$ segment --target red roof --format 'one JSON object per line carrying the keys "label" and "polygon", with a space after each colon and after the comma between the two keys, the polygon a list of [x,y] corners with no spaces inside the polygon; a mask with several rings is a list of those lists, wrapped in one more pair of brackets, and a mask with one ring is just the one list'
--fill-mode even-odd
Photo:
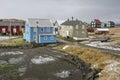
{"label": "red roof", "polygon": [[94,19],[94,20],[96,23],[100,23],[102,22],[98,19]]}

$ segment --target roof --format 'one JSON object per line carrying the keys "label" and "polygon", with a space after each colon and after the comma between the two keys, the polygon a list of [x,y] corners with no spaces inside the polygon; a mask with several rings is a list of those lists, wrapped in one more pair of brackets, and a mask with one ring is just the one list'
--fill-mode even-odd
{"label": "roof", "polygon": [[94,20],[96,23],[100,23],[102,22],[98,19],[94,19]]}
{"label": "roof", "polygon": [[42,19],[34,18],[30,18],[29,17],[28,22],[30,25],[30,27],[36,27],[38,24],[38,27],[52,27],[53,26],[50,20],[48,19]]}
{"label": "roof", "polygon": [[107,28],[97,28],[98,31],[109,31],[109,29]]}
{"label": "roof", "polygon": [[75,26],[81,22],[82,21],[76,20],[68,20],[61,24],[62,25],[66,25],[71,26]]}
{"label": "roof", "polygon": [[0,21],[0,26],[11,26],[9,25],[16,26],[24,26],[25,24],[25,22],[12,21],[8,21],[4,20],[6,21]]}

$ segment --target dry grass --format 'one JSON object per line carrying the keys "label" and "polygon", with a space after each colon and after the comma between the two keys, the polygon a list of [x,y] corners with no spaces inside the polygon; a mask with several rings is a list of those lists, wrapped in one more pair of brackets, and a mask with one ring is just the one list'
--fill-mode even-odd
{"label": "dry grass", "polygon": [[2,41],[1,40],[1,45],[8,46],[18,46],[24,44],[29,44],[21,38],[13,38],[15,39],[10,39]]}
{"label": "dry grass", "polygon": [[61,46],[60,46],[56,48],[53,49],[56,49],[61,50],[73,55],[76,55],[77,56],[87,63],[92,65],[103,62],[104,61],[110,60],[115,59],[109,55],[108,56],[106,52],[104,52],[97,50],[93,49],[85,48],[78,46],[69,45],[69,47],[63,50],[64,49],[62,49],[64,45],[63,45]]}
{"label": "dry grass", "polygon": [[[59,46],[53,49],[56,49],[64,51],[70,54],[78,56],[78,57],[84,61],[89,64],[91,64],[91,68],[103,69],[104,71],[104,68],[108,65],[110,64],[107,63],[103,63],[106,61],[113,60],[120,61],[120,59],[118,58],[116,58],[107,54],[107,52],[105,52],[93,49],[86,48],[78,46],[70,45],[65,49],[62,48],[66,45],[61,45],[63,46]],[[100,75],[98,80],[119,80],[117,79],[116,78],[117,75],[111,76],[112,75],[108,73],[110,72],[102,72],[101,74],[103,75]]]}

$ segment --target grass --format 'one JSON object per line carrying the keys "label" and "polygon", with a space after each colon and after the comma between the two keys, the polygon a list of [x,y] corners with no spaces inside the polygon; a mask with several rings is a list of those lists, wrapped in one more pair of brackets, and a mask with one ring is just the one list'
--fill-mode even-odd
{"label": "grass", "polygon": [[18,68],[16,67],[18,66],[14,65],[13,65],[4,64],[0,65],[0,74],[8,73],[10,71],[14,71]]}
{"label": "grass", "polygon": [[[87,48],[81,47],[79,46],[69,45],[69,47],[65,49],[62,48],[66,45],[62,45],[60,46],[52,48],[55,49],[63,51],[69,54],[77,56],[85,62],[91,65],[91,68],[101,69],[104,70],[104,68],[108,65],[110,64],[104,63],[102,63],[106,61],[113,60],[120,61],[120,59],[113,56],[107,54],[109,53],[105,52],[99,50]],[[98,80],[117,80],[114,76],[110,76],[109,73],[110,72],[105,72],[101,74],[103,75],[98,77],[100,78]],[[109,79],[108,78],[109,76]]]}
{"label": "grass", "polygon": [[25,41],[20,37],[12,39],[11,39],[10,39],[2,41],[1,40],[1,45],[6,46],[19,46],[25,44],[30,44]]}
{"label": "grass", "polygon": [[[69,46],[71,47],[67,47],[69,48],[62,50],[64,49],[62,49],[64,45],[60,46],[59,46],[53,49],[61,50],[66,52],[72,55],[78,56],[80,58],[87,63],[92,65],[103,62],[103,61],[110,60],[114,59],[115,58],[107,54],[107,52],[105,52],[93,49],[86,48],[78,46],[70,45]],[[102,66],[103,65],[99,66],[102,67]]]}

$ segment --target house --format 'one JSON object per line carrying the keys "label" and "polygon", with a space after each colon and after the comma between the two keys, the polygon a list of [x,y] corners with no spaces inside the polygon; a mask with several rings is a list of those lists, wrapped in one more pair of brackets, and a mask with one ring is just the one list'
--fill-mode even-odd
{"label": "house", "polygon": [[106,27],[111,28],[111,27],[115,27],[115,23],[112,21],[108,21],[106,25]]}
{"label": "house", "polygon": [[25,25],[25,21],[24,20],[12,19],[1,19],[0,22],[0,34],[9,34],[9,33],[13,35],[17,35],[15,34],[19,35],[17,34],[22,34],[23,29],[24,31]]}
{"label": "house", "polygon": [[95,30],[95,34],[108,34],[109,33],[109,29],[107,28],[96,28]]}
{"label": "house", "polygon": [[92,26],[90,27],[97,28],[101,28],[101,21],[98,19],[93,19],[95,20],[91,21],[90,25]]}
{"label": "house", "polygon": [[59,30],[60,32],[61,24],[65,21],[63,20],[57,20],[53,23],[55,31],[55,32],[58,36],[59,34]]}
{"label": "house", "polygon": [[69,38],[70,37],[76,40],[82,40],[87,38],[88,36],[86,28],[86,26],[82,21],[75,19],[77,20],[72,20],[74,19],[70,20],[69,19],[67,20],[63,23],[61,25],[60,35],[64,37],[68,37]]}
{"label": "house", "polygon": [[53,25],[49,19],[41,19],[33,18],[29,18],[27,22],[26,23],[25,28],[25,32],[23,38],[27,41],[31,43],[33,42],[38,43],[56,43],[57,38],[56,40],[56,34],[54,33],[54,29]]}

